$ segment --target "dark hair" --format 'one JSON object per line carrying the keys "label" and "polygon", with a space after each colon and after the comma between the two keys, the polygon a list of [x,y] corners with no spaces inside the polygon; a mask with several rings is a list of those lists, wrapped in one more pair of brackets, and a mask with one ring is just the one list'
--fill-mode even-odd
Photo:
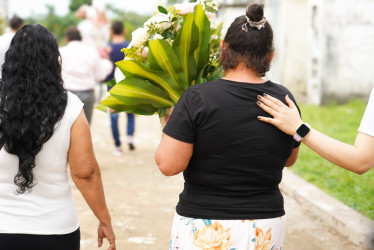
{"label": "dark hair", "polygon": [[261,21],[264,18],[263,11],[264,6],[260,4],[252,4],[247,7],[246,12],[246,16],[240,16],[236,18],[227,31],[224,41],[224,47],[222,48],[221,59],[225,70],[236,68],[239,62],[244,62],[247,68],[249,68],[257,72],[263,77],[270,68],[270,55],[273,50],[273,32],[270,24],[266,21],[264,28],[259,29],[255,27],[251,27],[247,19],[253,22]]}
{"label": "dark hair", "polygon": [[16,30],[20,29],[23,25],[23,19],[22,19],[16,15],[14,15],[9,22],[9,26],[10,26],[12,30]]}
{"label": "dark hair", "polygon": [[111,27],[112,30],[115,35],[120,35],[122,34],[124,30],[124,26],[122,22],[118,21],[117,21],[113,22],[113,23]]}
{"label": "dark hair", "polygon": [[11,42],[10,47],[6,54],[2,70],[2,78],[0,81],[0,149],[4,147],[7,152],[18,156],[19,160],[19,165],[18,172],[14,179],[14,183],[18,186],[17,193],[21,194],[31,190],[36,183],[33,173],[33,169],[35,166],[35,157],[52,135],[56,124],[62,117],[65,111],[67,100],[67,94],[62,85],[60,55],[57,42],[55,38],[47,29],[40,25],[35,24],[25,26],[17,31]]}
{"label": "dark hair", "polygon": [[66,30],[66,31],[65,35],[69,41],[73,41],[78,40],[76,41],[81,41],[82,39],[80,32],[76,27],[72,26],[70,27]]}

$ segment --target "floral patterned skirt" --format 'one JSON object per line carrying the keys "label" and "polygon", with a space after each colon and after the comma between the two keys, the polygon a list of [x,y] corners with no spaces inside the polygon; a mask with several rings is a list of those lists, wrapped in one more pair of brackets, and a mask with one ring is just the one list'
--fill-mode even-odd
{"label": "floral patterned skirt", "polygon": [[221,220],[199,219],[190,218],[181,216],[175,213],[171,235],[170,246],[169,250],[190,250],[194,249],[199,250],[281,250],[285,236],[286,220],[285,216],[268,219],[244,220]]}

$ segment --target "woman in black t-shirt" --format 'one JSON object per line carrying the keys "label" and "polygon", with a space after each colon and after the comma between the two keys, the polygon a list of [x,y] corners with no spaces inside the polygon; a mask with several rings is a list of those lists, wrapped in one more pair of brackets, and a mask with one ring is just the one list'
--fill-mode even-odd
{"label": "woman in black t-shirt", "polygon": [[297,158],[299,144],[294,141],[292,137],[282,132],[269,124],[263,124],[256,118],[267,114],[256,105],[258,95],[268,94],[284,100],[285,94],[294,100],[293,96],[284,86],[261,79],[269,69],[274,53],[272,28],[263,15],[263,5],[254,4],[248,6],[246,15],[237,17],[228,30],[224,40],[221,44],[222,53],[221,58],[225,72],[223,79],[196,85],[186,90],[179,100],[165,128],[161,142],[156,153],[156,161],[162,173],[168,176],[177,174],[183,171],[185,182],[176,210],[171,237],[170,249],[252,249],[281,249],[285,232],[285,213],[283,205],[283,198],[278,187],[282,177],[283,166],[292,166]]}

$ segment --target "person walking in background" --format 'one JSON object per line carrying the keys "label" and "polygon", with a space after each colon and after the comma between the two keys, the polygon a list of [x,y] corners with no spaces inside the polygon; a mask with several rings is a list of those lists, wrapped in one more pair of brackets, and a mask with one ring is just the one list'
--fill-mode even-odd
{"label": "person walking in background", "polygon": [[[110,37],[110,22],[107,16],[105,4],[104,0],[92,0],[92,5],[83,4],[75,13],[76,18],[82,18],[83,20],[78,23],[77,28],[79,30],[82,37],[82,42],[86,45],[91,46],[97,49],[101,57],[108,57],[107,45],[109,41]],[[99,89],[97,101],[100,102],[103,92],[103,84],[100,80],[99,85]]]}
{"label": "person walking in background", "polygon": [[104,0],[93,0],[91,5],[84,4],[75,12],[75,16],[80,19],[84,19],[77,24],[77,28],[80,32],[82,37],[82,42],[90,46],[97,48],[101,52],[105,53],[106,51],[105,49],[110,38],[110,31],[109,33],[110,22],[107,16],[105,4]]}
{"label": "person walking in background", "polygon": [[89,123],[91,123],[93,110],[95,101],[95,97],[94,90],[96,82],[103,80],[109,75],[113,68],[111,61],[106,58],[101,58],[98,52],[94,47],[88,46],[82,43],[80,33],[76,27],[69,27],[66,32],[67,45],[61,48],[60,50],[62,62],[62,76],[65,89],[70,91],[78,96],[84,104],[84,111]]}
{"label": "person walking in background", "polygon": [[281,180],[284,166],[292,166],[296,161],[300,143],[295,142],[293,138],[272,126],[264,126],[256,117],[266,113],[256,106],[257,95],[265,92],[279,97],[287,94],[292,96],[287,88],[262,78],[269,69],[274,53],[272,28],[263,15],[263,5],[253,4],[247,7],[246,15],[237,17],[228,30],[224,40],[221,44],[221,58],[225,74],[224,78],[210,82],[194,85],[184,92],[177,103],[163,131],[163,135],[155,156],[156,163],[163,174],[170,176],[183,172],[185,183],[177,205],[171,234],[170,249],[282,249],[284,238],[286,221],[282,194],[278,186]]}
{"label": "person walking in background", "polygon": [[12,18],[9,22],[10,32],[8,32],[0,36],[0,78],[1,80],[2,72],[2,65],[4,64],[5,56],[5,55],[8,50],[12,39],[17,30],[21,28],[23,25],[23,20],[19,17],[15,15]]}
{"label": "person walking in background", "polygon": [[[111,223],[111,218],[106,204],[100,171],[93,150],[89,126],[82,109],[83,104],[77,96],[63,89],[61,73],[60,55],[56,38],[42,25],[33,24],[24,26],[15,35],[7,52],[3,69],[3,77],[0,81],[0,243],[0,249],[35,250],[80,250],[80,230],[76,206],[72,195],[68,172],[72,179],[99,221],[98,231],[98,245],[101,246],[104,238],[109,240],[111,250],[116,249],[115,238]],[[69,163],[70,171],[66,168]]]}
{"label": "person walking in background", "polygon": [[[345,169],[358,174],[362,174],[370,170],[374,165],[374,89],[373,87],[365,113],[362,119],[354,145],[350,145],[336,140],[327,136],[312,128],[306,128],[293,101],[287,96],[285,98],[288,106],[279,100],[268,95],[260,97],[258,105],[264,110],[274,117],[259,116],[258,120],[269,123],[275,126],[287,134],[301,138],[303,143],[327,160]],[[303,132],[303,126],[307,130]],[[298,134],[305,133],[300,137]]]}
{"label": "person walking in background", "polygon": [[[111,73],[107,78],[107,82],[115,78],[115,62],[123,60],[124,56],[122,49],[127,47],[130,43],[125,40],[125,29],[123,23],[119,21],[114,21],[111,27],[111,34],[112,38],[111,42],[108,47],[110,59],[112,62],[114,67]],[[122,153],[120,135],[118,127],[118,123],[119,113],[110,113],[111,123],[111,129],[113,137],[115,144],[115,148],[113,152],[114,155],[121,155]],[[135,150],[133,138],[135,126],[135,115],[127,112],[127,142],[129,146],[129,150]],[[116,74],[122,74],[118,70]],[[108,87],[108,91],[112,88]]]}

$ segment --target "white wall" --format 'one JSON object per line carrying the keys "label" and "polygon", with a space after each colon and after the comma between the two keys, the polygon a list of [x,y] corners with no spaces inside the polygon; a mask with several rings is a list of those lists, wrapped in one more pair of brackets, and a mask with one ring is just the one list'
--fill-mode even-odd
{"label": "white wall", "polygon": [[8,0],[0,0],[0,17],[6,19],[8,18]]}
{"label": "white wall", "polygon": [[[307,70],[308,52],[306,23],[307,21],[305,17],[307,13],[307,0],[264,0],[265,8],[265,16],[273,28],[274,36],[275,55],[271,65],[271,70],[267,73],[266,78],[283,85],[290,89],[298,99],[304,100],[303,96],[306,94]],[[218,19],[223,21],[223,31],[225,32],[236,17],[245,14],[245,8],[249,1],[244,1],[243,6],[220,8]]]}
{"label": "white wall", "polygon": [[[367,99],[371,90],[374,86],[374,0],[265,0],[265,15],[272,26],[274,31],[275,58],[273,60],[272,67],[267,77],[273,81],[284,85],[290,89],[294,94],[302,100],[317,104],[328,103],[333,100],[343,102],[355,97]],[[218,18],[224,22],[225,31],[237,15],[245,15],[245,7],[248,1],[243,1],[243,5],[235,8],[226,7],[220,10]]]}
{"label": "white wall", "polygon": [[343,101],[351,97],[359,97],[363,96],[367,97],[374,85],[374,1],[372,0],[357,0],[353,1],[337,0],[324,0],[324,14],[321,21],[324,26],[324,38],[325,48],[323,56],[325,58],[324,63],[324,71],[322,77],[322,82],[323,94],[322,98],[323,102],[327,102],[332,98]]}

